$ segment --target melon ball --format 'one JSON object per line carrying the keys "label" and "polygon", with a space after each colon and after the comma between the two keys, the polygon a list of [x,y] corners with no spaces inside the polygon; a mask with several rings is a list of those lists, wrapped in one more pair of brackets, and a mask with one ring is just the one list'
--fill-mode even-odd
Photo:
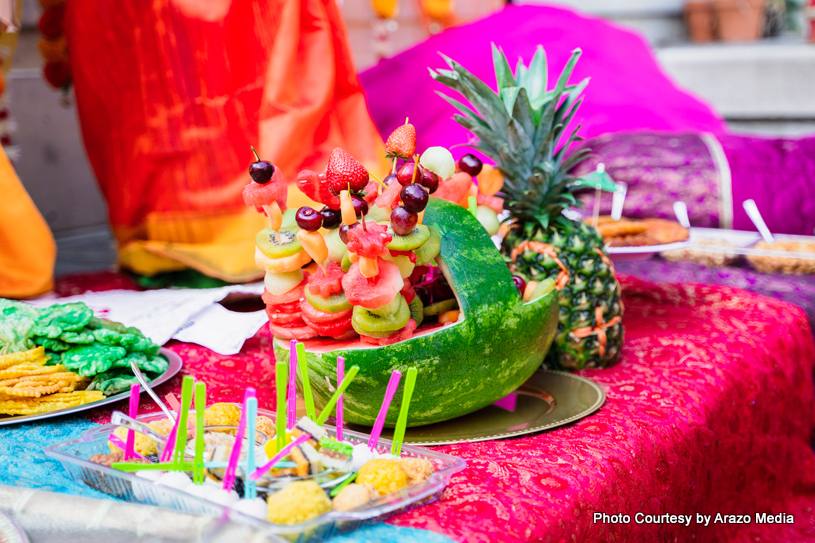
{"label": "melon ball", "polygon": [[263,416],[258,416],[256,422],[256,429],[265,435],[269,438],[275,437],[276,433],[275,424],[269,417]]}
{"label": "melon ball", "polygon": [[205,426],[238,426],[240,421],[241,412],[239,407],[233,404],[227,403],[215,403],[206,409],[204,415],[204,422]]}
{"label": "melon ball", "polygon": [[333,501],[333,508],[338,511],[347,511],[363,505],[380,496],[372,486],[352,483],[348,485],[339,492]]}
{"label": "melon ball", "polygon": [[397,461],[407,476],[408,484],[411,485],[428,480],[435,471],[433,464],[429,460],[422,458],[404,457]]}
{"label": "melon ball", "polygon": [[408,486],[407,478],[406,474],[397,461],[388,459],[378,458],[368,461],[360,470],[356,482],[362,485],[366,484],[371,486],[381,495],[390,494]]}
{"label": "melon ball", "polygon": [[332,504],[325,491],[313,480],[292,482],[283,489],[270,495],[267,500],[268,510],[268,520],[274,524],[291,525],[307,521],[331,511]]}
{"label": "melon ball", "polygon": [[452,177],[456,170],[455,160],[449,150],[443,147],[436,146],[428,148],[422,155],[419,162],[422,167],[438,175],[442,181]]}

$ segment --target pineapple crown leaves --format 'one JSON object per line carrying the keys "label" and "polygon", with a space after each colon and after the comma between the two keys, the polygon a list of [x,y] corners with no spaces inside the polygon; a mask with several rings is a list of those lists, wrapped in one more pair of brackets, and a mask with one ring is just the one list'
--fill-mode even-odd
{"label": "pineapple crown leaves", "polygon": [[457,62],[442,55],[450,69],[429,70],[433,78],[463,96],[471,107],[443,93],[437,93],[459,111],[453,118],[475,135],[478,141],[472,146],[496,162],[506,181],[501,191],[512,221],[531,236],[560,220],[562,210],[578,203],[573,194],[575,178],[567,173],[589,156],[589,150],[583,149],[566,156],[572,142],[582,140],[577,135],[580,126],[569,134],[565,132],[582,102],[581,95],[590,80],[586,79],[575,85],[567,84],[582,50],[575,49],[552,90],[547,90],[547,61],[544,49],[540,45],[528,66],[519,58],[514,74],[503,51],[493,43],[492,54],[498,91],[496,92]]}

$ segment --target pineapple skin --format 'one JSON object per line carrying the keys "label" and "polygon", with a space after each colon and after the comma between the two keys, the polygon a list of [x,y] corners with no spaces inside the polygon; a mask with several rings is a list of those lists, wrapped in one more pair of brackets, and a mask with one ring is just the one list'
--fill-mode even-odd
{"label": "pineapple skin", "polygon": [[[554,345],[546,362],[557,368],[572,370],[609,367],[618,361],[624,338],[624,328],[621,322],[624,308],[620,298],[620,286],[600,235],[595,228],[581,221],[572,221],[572,225],[567,229],[551,226],[544,231],[538,232],[531,240],[551,245],[569,273],[568,283],[560,290],[559,323]],[[512,251],[526,240],[520,231],[514,230],[503,241],[502,250],[513,273],[520,274],[528,280],[540,281],[549,278],[556,280],[561,270],[554,258],[530,249],[521,252],[513,263],[511,259]],[[597,329],[597,307],[602,311],[601,333]],[[605,347],[601,347],[600,339],[604,332],[606,339]],[[586,337],[577,337],[574,332],[582,330]]]}

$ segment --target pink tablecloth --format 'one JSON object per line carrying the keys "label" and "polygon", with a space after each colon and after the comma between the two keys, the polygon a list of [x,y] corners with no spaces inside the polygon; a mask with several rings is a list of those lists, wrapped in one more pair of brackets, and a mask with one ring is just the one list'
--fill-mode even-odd
{"label": "pink tablecloth", "polygon": [[[812,380],[815,352],[812,335],[804,311],[786,303],[723,286],[659,285],[623,277],[626,337],[622,360],[613,369],[582,372],[605,387],[609,400],[597,414],[562,429],[517,439],[446,446],[438,449],[466,458],[469,468],[454,478],[440,501],[390,520],[395,525],[430,529],[460,541],[686,541],[798,541],[815,538],[815,458],[809,444],[815,422],[815,392]],[[262,329],[235,357],[223,357],[191,344],[170,344],[185,360],[185,371],[205,380],[215,399],[238,400],[247,381],[258,386],[261,405],[272,408],[273,358],[269,333]],[[710,525],[692,524],[636,524],[636,513],[654,514],[713,514]],[[99,276],[60,284],[61,291],[112,287],[113,276]],[[755,512],[787,513],[793,515],[794,524],[755,524]],[[593,523],[594,512],[631,515],[629,524]],[[714,524],[716,514],[750,514],[751,524]],[[179,387],[179,378],[159,389],[162,394]]]}

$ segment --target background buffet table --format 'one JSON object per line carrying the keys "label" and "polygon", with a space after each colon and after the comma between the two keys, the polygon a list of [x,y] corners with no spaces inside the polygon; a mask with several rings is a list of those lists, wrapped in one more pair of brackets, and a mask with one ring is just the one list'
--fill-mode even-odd
{"label": "background buffet table", "polygon": [[[453,478],[440,501],[339,539],[346,541],[532,541],[659,541],[695,539],[705,541],[801,541],[815,536],[815,458],[809,443],[815,423],[815,392],[812,382],[815,348],[806,312],[791,304],[730,287],[687,284],[655,284],[625,275],[621,279],[624,290],[626,340],[621,361],[611,369],[580,372],[605,388],[608,401],[597,413],[570,426],[521,438],[443,446],[439,450],[465,458],[468,468]],[[72,482],[59,464],[44,457],[41,449],[109,418],[110,410],[102,408],[82,416],[0,428],[0,481],[6,484],[105,499],[103,494]],[[213,401],[239,401],[247,382],[256,386],[261,407],[273,408],[274,362],[270,335],[266,326],[234,357],[221,356],[197,345],[174,342],[166,345],[184,359],[184,372],[206,381]],[[751,524],[636,524],[632,518],[637,514],[751,514]],[[135,288],[125,276],[96,274],[63,279],[56,288],[60,295],[117,288]],[[793,514],[794,524],[755,524],[755,512]],[[630,514],[631,524],[593,523],[594,512]],[[160,395],[180,391],[181,376],[158,388]],[[619,267],[636,271],[635,262]],[[155,410],[149,403],[143,412]]]}

